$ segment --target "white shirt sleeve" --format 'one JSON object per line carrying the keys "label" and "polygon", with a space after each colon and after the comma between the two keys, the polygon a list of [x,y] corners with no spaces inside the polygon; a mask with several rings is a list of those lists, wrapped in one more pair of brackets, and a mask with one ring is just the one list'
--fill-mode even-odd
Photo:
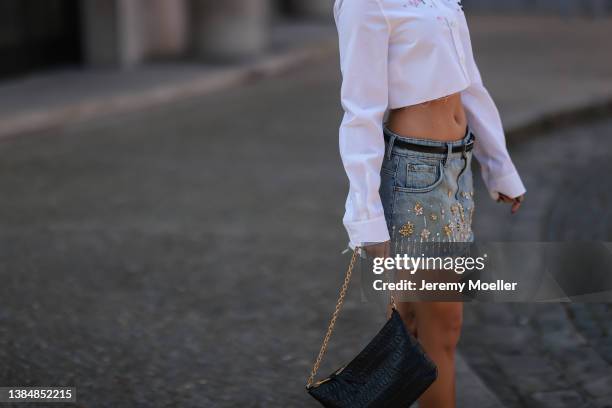
{"label": "white shirt sleeve", "polygon": [[[496,201],[500,192],[512,198],[517,197],[527,192],[507,150],[505,136],[499,113],[495,104],[489,93],[483,84],[479,70],[474,60],[473,53],[470,45],[467,60],[467,67],[471,82],[470,86],[461,93],[463,103],[469,125],[476,137],[473,153],[480,164],[482,177],[491,197]],[[471,44],[469,37],[465,43]]]}
{"label": "white shirt sleeve", "polygon": [[389,26],[378,0],[337,0],[334,7],[334,15],[339,37],[340,65],[342,76],[341,99],[344,115],[339,131],[339,148],[343,164],[350,183],[343,222],[349,236],[351,249],[357,246],[386,241],[390,239],[379,194],[380,173],[385,147],[382,127],[383,118],[388,105],[388,85],[387,72],[389,40]]}

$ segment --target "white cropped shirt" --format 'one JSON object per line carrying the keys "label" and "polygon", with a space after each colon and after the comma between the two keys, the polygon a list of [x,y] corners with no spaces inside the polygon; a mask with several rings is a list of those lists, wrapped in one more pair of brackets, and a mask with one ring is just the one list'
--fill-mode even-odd
{"label": "white cropped shirt", "polygon": [[417,104],[460,92],[469,125],[476,137],[474,155],[480,163],[483,179],[492,198],[497,200],[499,192],[514,198],[524,193],[525,189],[507,151],[504,133],[497,108],[482,82],[480,74],[473,57],[469,32],[464,13],[459,0],[335,0],[333,11],[339,38],[340,64],[342,76],[341,99],[344,114],[339,131],[340,153],[350,184],[343,221],[349,235],[351,247],[387,241],[389,237],[379,192],[381,167],[384,155],[383,121],[385,110]]}

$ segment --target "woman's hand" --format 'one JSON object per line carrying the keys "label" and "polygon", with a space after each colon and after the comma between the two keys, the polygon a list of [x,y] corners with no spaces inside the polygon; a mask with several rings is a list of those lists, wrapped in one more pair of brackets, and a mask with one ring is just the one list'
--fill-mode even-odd
{"label": "woman's hand", "polygon": [[524,194],[520,196],[513,198],[511,198],[501,193],[499,193],[499,197],[497,201],[497,202],[501,202],[505,203],[512,204],[511,211],[512,214],[516,213],[519,209],[521,205],[524,200],[525,195]]}

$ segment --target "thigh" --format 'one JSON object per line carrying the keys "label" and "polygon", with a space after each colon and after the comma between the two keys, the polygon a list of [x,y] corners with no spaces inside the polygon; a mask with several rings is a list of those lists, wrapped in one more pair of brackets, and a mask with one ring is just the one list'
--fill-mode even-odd
{"label": "thigh", "polygon": [[463,313],[463,302],[413,302],[412,307],[419,326],[424,325],[435,326],[437,325],[445,327],[452,326],[461,326]]}
{"label": "thigh", "polygon": [[448,337],[458,338],[463,322],[463,303],[459,302],[402,302],[398,307],[407,329],[417,338],[425,338],[436,343],[444,343],[450,340],[454,340]]}

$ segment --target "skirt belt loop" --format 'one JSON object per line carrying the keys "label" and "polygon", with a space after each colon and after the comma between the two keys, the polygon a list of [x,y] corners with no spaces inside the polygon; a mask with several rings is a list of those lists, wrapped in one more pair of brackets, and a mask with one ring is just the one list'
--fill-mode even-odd
{"label": "skirt belt loop", "polygon": [[447,142],[446,144],[447,148],[447,152],[445,157],[443,160],[444,167],[446,167],[447,164],[450,160],[452,152],[452,144],[451,142]]}
{"label": "skirt belt loop", "polygon": [[392,150],[397,136],[396,134],[392,133],[389,138],[388,147],[387,145],[386,159],[389,160],[391,159]]}

